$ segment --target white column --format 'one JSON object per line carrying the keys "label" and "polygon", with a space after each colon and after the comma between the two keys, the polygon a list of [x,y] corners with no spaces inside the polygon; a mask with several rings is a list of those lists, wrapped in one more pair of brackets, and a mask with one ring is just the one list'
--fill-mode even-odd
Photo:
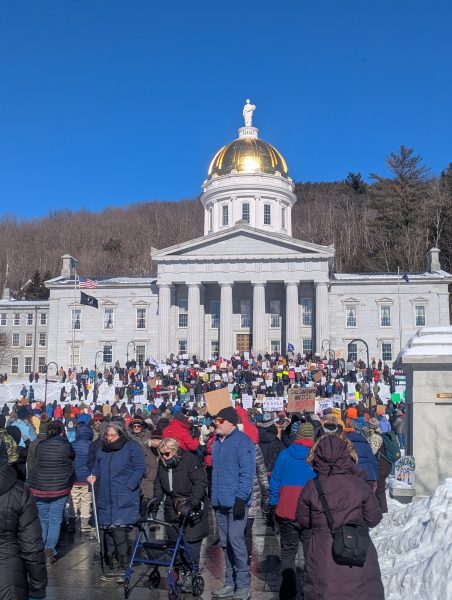
{"label": "white column", "polygon": [[253,300],[252,343],[253,350],[255,355],[259,354],[264,355],[266,350],[265,344],[266,334],[265,303],[265,283],[257,282],[252,284],[253,288]]}
{"label": "white column", "polygon": [[329,340],[329,325],[328,302],[328,292],[327,283],[321,282],[315,283],[316,295],[315,301],[316,303],[316,338],[315,351],[317,354],[321,354],[322,342],[324,340]]}
{"label": "white column", "polygon": [[232,291],[232,283],[220,283],[221,288],[220,309],[220,341],[219,348],[220,356],[226,359],[230,359],[234,351],[233,346],[233,314]]}
{"label": "white column", "polygon": [[298,288],[299,282],[287,282],[286,284],[286,347],[280,349],[283,354],[287,354],[287,348],[289,343],[293,345],[296,352],[301,352],[299,341],[299,325],[298,314],[299,310],[298,299]]}
{"label": "white column", "polygon": [[170,348],[170,329],[171,307],[171,284],[158,284],[159,289],[158,310],[159,356],[159,358],[163,361],[170,352],[175,350]]}
{"label": "white column", "polygon": [[200,354],[200,291],[201,285],[198,283],[187,283],[188,291],[188,324],[187,347],[189,356],[195,355],[199,360]]}

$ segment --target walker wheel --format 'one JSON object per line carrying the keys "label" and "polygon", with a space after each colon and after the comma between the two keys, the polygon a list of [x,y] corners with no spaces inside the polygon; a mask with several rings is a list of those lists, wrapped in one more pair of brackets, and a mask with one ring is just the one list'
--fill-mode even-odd
{"label": "walker wheel", "polygon": [[200,575],[195,575],[197,576],[193,577],[192,584],[192,593],[194,597],[201,597],[204,591],[205,583],[203,577]]}
{"label": "walker wheel", "polygon": [[180,595],[179,591],[174,590],[170,589],[168,595],[169,600],[178,600],[180,599]]}
{"label": "walker wheel", "polygon": [[149,578],[149,587],[155,589],[159,587],[161,579],[160,573],[159,573],[158,569],[155,569],[150,573]]}
{"label": "walker wheel", "polygon": [[125,579],[124,584],[124,598],[127,600],[130,594],[130,581],[129,579]]}

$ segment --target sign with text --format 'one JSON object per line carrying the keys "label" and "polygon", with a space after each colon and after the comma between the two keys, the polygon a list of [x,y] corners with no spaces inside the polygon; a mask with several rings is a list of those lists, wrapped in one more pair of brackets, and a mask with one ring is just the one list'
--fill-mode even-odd
{"label": "sign with text", "polygon": [[288,388],[288,399],[287,410],[290,412],[302,412],[304,411],[313,413],[315,410],[315,388]]}
{"label": "sign with text", "polygon": [[253,402],[254,398],[253,395],[243,394],[242,393],[241,399],[242,405],[244,409],[251,409],[253,406]]}
{"label": "sign with text", "polygon": [[317,413],[321,413],[325,410],[329,408],[333,408],[334,403],[332,399],[321,399],[315,401],[315,412]]}
{"label": "sign with text", "polygon": [[284,409],[284,398],[282,397],[264,397],[263,406],[263,410],[266,411],[270,412],[279,411]]}
{"label": "sign with text", "polygon": [[395,464],[395,480],[403,483],[410,486],[414,486],[415,480],[415,458],[412,456],[404,456],[399,459]]}

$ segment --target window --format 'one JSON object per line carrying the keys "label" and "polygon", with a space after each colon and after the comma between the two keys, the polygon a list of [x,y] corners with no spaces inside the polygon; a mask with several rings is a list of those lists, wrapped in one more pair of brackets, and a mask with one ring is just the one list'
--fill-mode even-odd
{"label": "window", "polygon": [[250,207],[249,203],[243,203],[242,206],[242,220],[243,220],[248,223],[250,222]]}
{"label": "window", "polygon": [[357,359],[357,344],[355,343],[350,343],[352,344],[348,344],[348,361],[350,361],[355,362]]}
{"label": "window", "polygon": [[11,373],[13,374],[17,374],[19,371],[19,361],[18,357],[12,357],[11,360]]}
{"label": "window", "polygon": [[40,313],[40,325],[47,325],[47,313]]}
{"label": "window", "polygon": [[347,306],[346,307],[346,327],[356,327],[357,325],[356,312],[356,306],[349,305]]}
{"label": "window", "polygon": [[228,226],[228,207],[227,205],[223,205],[222,208],[222,226]]}
{"label": "window", "polygon": [[6,347],[7,343],[7,334],[5,333],[0,333],[0,347]]}
{"label": "window", "polygon": [[74,309],[71,311],[72,317],[71,329],[80,330],[81,328],[81,309]]}
{"label": "window", "polygon": [[7,313],[1,313],[0,316],[0,326],[6,326],[7,324]]}
{"label": "window", "polygon": [[39,347],[45,347],[46,345],[46,333],[39,333]]}
{"label": "window", "polygon": [[38,357],[38,372],[42,374],[45,374],[46,372],[46,358],[44,357]]}
{"label": "window", "polygon": [[382,345],[382,360],[385,361],[392,361],[392,344],[388,342],[383,342]]}
{"label": "window", "polygon": [[80,365],[81,359],[80,345],[76,345],[72,346],[73,345],[69,346],[69,361],[72,366],[76,366]]}
{"label": "window", "polygon": [[32,358],[30,357],[25,357],[24,360],[24,373],[28,374],[32,372]]}
{"label": "window", "polygon": [[425,306],[423,305],[415,305],[415,326],[418,327],[424,327],[426,324]]}
{"label": "window", "polygon": [[12,346],[15,347],[19,347],[20,345],[20,334],[18,333],[13,333],[12,336]]}
{"label": "window", "polygon": [[146,327],[146,308],[137,308],[136,311],[136,328],[139,329],[145,329]]}
{"label": "window", "polygon": [[188,298],[179,298],[178,303],[178,328],[184,328],[188,327]]}
{"label": "window", "polygon": [[212,208],[209,208],[208,216],[209,222],[209,231],[212,231],[213,227],[213,215]]}
{"label": "window", "polygon": [[303,339],[303,343],[302,346],[303,350],[303,354],[310,354],[312,351],[312,339]]}
{"label": "window", "polygon": [[219,357],[219,341],[215,340],[216,341],[211,341],[211,358],[216,359]]}
{"label": "window", "polygon": [[286,208],[283,207],[282,209],[281,216],[281,221],[282,229],[286,229]]}
{"label": "window", "polygon": [[135,345],[135,359],[137,363],[144,363],[146,355],[146,346],[144,345],[137,345],[139,344]]}
{"label": "window", "polygon": [[212,300],[210,304],[211,322],[211,328],[214,329],[218,329],[220,325],[220,301],[216,300]]}
{"label": "window", "polygon": [[280,340],[271,340],[271,353],[272,355],[278,353],[279,355],[280,351]]}
{"label": "window", "polygon": [[302,298],[301,301],[302,323],[303,326],[312,326],[312,299],[310,298]]}
{"label": "window", "polygon": [[281,315],[280,300],[270,300],[270,328],[280,328],[281,324]]}
{"label": "window", "polygon": [[21,314],[19,313],[15,313],[13,319],[13,326],[20,326],[21,322]]}
{"label": "window", "polygon": [[264,225],[271,225],[271,208],[270,204],[264,204]]}
{"label": "window", "polygon": [[111,364],[113,362],[112,357],[112,345],[110,344],[106,344],[103,348],[103,362],[107,364]]}
{"label": "window", "polygon": [[26,347],[32,347],[33,343],[33,334],[31,333],[26,333],[25,344]]}
{"label": "window", "polygon": [[32,326],[34,322],[34,314],[32,313],[28,313],[26,319],[26,325],[28,326]]}
{"label": "window", "polygon": [[178,342],[178,348],[179,354],[188,352],[187,351],[187,340],[183,339],[180,339]]}
{"label": "window", "polygon": [[113,329],[114,321],[114,310],[111,308],[106,308],[105,310],[104,308],[104,313],[103,328],[106,329]]}
{"label": "window", "polygon": [[248,298],[240,301],[241,324],[241,328],[249,328],[251,325],[251,302]]}
{"label": "window", "polygon": [[391,325],[391,306],[389,305],[381,305],[380,308],[380,326],[383,327],[390,327]]}

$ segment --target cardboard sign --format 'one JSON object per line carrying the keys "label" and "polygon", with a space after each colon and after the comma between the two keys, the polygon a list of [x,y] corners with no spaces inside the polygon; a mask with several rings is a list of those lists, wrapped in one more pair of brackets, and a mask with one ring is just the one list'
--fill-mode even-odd
{"label": "cardboard sign", "polygon": [[415,480],[415,458],[412,456],[404,456],[399,459],[395,464],[395,480],[403,483],[410,486],[414,486]]}
{"label": "cardboard sign", "polygon": [[315,383],[317,383],[321,381],[323,376],[323,373],[321,371],[318,371],[313,375],[313,379]]}
{"label": "cardboard sign", "polygon": [[315,410],[315,388],[290,388],[288,391],[288,399],[287,410],[290,412],[302,412],[304,411],[313,413]]}
{"label": "cardboard sign", "polygon": [[380,416],[384,414],[385,414],[386,410],[386,406],[384,405],[377,405],[376,409],[377,411],[377,415]]}
{"label": "cardboard sign", "polygon": [[241,399],[243,408],[246,409],[251,409],[253,406],[253,401],[254,399],[252,395],[244,394],[242,394]]}
{"label": "cardboard sign", "polygon": [[232,406],[232,404],[229,392],[227,388],[221,388],[214,391],[208,392],[204,394],[204,399],[207,405],[208,411],[211,415],[216,415],[223,408]]}
{"label": "cardboard sign", "polygon": [[263,410],[268,412],[272,412],[279,411],[284,409],[284,398],[282,397],[264,397],[263,406]]}

